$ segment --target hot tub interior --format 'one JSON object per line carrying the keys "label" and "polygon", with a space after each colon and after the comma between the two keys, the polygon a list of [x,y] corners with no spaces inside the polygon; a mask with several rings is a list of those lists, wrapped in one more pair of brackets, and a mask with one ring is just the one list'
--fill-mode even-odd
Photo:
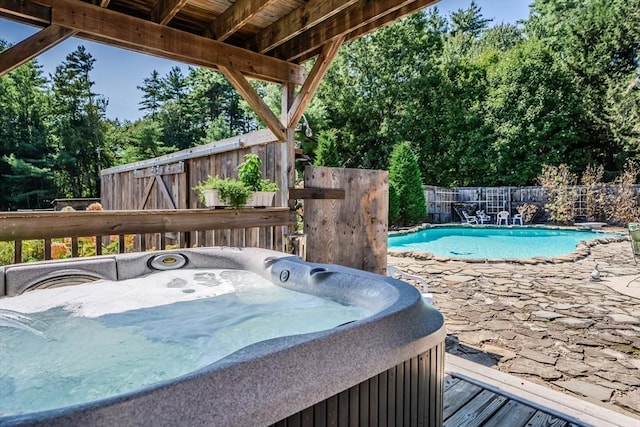
{"label": "hot tub interior", "polygon": [[[310,411],[326,411],[316,406],[382,374],[388,379],[376,381],[376,402],[371,401],[367,417],[390,403],[378,400],[379,392],[394,391],[393,413],[398,415],[396,381],[389,385],[389,369],[409,385],[422,377],[423,386],[413,391],[428,405],[408,409],[437,421],[442,356],[443,326],[440,313],[422,302],[417,291],[403,283],[385,277],[336,266],[311,264],[279,253],[255,249],[211,248],[38,263],[5,267],[2,281],[5,298],[0,298],[0,359],[6,361],[0,369],[0,421],[67,425],[85,423],[110,414],[116,424],[152,424],[189,419],[225,424],[270,423]],[[353,418],[353,404],[343,404],[342,418],[346,407]],[[403,331],[389,331],[393,325]],[[345,359],[352,368],[345,370]]]}

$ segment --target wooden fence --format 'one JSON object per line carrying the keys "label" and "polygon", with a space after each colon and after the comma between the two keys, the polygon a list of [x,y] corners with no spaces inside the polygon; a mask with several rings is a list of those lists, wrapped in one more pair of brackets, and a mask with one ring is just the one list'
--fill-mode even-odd
{"label": "wooden fence", "polygon": [[384,171],[320,167],[307,166],[304,173],[305,187],[344,189],[344,199],[319,200],[315,199],[304,200],[304,230],[307,236],[307,260],[317,262],[338,264],[364,270],[385,274],[386,270],[388,219],[388,173]]}
{"label": "wooden fence", "polygon": [[[255,153],[263,160],[263,177],[270,179],[277,183],[281,190],[276,198],[276,206],[288,206],[286,198],[286,189],[289,184],[285,171],[281,168],[283,156],[288,156],[286,144],[277,141],[271,132],[266,129],[252,133],[185,150],[172,154],[113,168],[106,169],[101,172],[101,202],[105,210],[155,210],[196,209],[204,207],[193,187],[206,179],[209,175],[223,177],[237,177],[237,167],[244,159],[244,154]],[[284,246],[284,237],[290,230],[289,225],[280,227],[244,227],[192,234],[190,238],[206,246],[223,245],[236,245],[258,247],[282,250]]]}
{"label": "wooden fence", "polygon": [[[42,250],[42,259],[48,260],[54,258],[52,251],[54,244],[70,246],[70,252],[64,256],[77,257],[81,255],[101,255],[105,248],[115,243],[115,252],[119,253],[179,247],[210,246],[208,240],[199,238],[221,230],[229,233],[227,242],[218,242],[222,245],[247,246],[257,246],[256,242],[247,242],[260,230],[275,227],[287,227],[295,224],[295,217],[288,207],[278,208],[231,210],[213,210],[207,209],[183,210],[60,212],[10,212],[0,214],[0,241],[14,241],[14,254],[9,263],[23,263],[23,247],[25,241],[40,241]],[[275,249],[273,240],[259,242],[264,248]]]}

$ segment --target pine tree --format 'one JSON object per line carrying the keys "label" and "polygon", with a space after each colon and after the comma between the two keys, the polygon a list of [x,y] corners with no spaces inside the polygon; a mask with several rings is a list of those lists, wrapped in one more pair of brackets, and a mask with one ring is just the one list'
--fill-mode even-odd
{"label": "pine tree", "polygon": [[52,137],[56,152],[53,167],[56,177],[59,196],[76,197],[96,197],[99,193],[101,166],[105,166],[101,152],[105,150],[105,123],[104,118],[107,102],[104,98],[92,92],[93,82],[89,75],[92,70],[95,59],[83,46],[79,46],[76,50],[68,55],[63,63],[57,67],[53,76],[52,97],[52,114],[54,118],[52,128]]}

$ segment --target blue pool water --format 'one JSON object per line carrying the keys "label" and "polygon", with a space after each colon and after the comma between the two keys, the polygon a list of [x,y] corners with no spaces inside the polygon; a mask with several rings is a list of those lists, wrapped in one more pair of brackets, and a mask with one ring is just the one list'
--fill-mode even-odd
{"label": "blue pool water", "polygon": [[460,227],[436,227],[404,235],[397,235],[389,236],[388,243],[389,249],[404,251],[426,251],[438,256],[446,256],[464,258],[503,259],[521,259],[537,257],[551,257],[564,255],[575,251],[579,242],[611,236],[613,234],[581,230],[571,230],[544,228]]}

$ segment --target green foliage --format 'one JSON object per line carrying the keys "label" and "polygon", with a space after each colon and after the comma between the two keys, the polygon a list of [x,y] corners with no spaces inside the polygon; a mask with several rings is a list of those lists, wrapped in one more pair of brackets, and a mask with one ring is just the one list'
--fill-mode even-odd
{"label": "green foliage", "polygon": [[94,197],[99,194],[101,159],[101,153],[104,149],[105,133],[104,115],[106,107],[106,100],[92,92],[93,83],[89,75],[92,70],[95,60],[83,46],[79,46],[76,50],[68,55],[63,63],[57,67],[53,76],[52,97],[52,114],[54,118],[51,135],[55,152],[52,168],[60,196],[75,197]]}
{"label": "green foliage", "polygon": [[402,225],[414,224],[422,221],[427,217],[426,204],[420,172],[418,166],[416,157],[412,150],[410,142],[404,142],[399,144],[395,147],[391,156],[389,172],[389,177],[390,187],[394,186],[397,194],[402,196],[399,206],[397,220]]}
{"label": "green foliage", "polygon": [[341,166],[340,155],[338,151],[336,139],[337,130],[324,130],[326,131],[321,131],[318,137],[318,145],[316,151],[316,155],[314,163],[315,166],[340,167]]}
{"label": "green foliage", "polygon": [[397,224],[399,219],[400,211],[400,197],[398,193],[397,187],[395,183],[390,181],[389,184],[389,197],[388,216],[388,220],[389,224]]}
{"label": "green foliage", "polygon": [[593,152],[582,145],[584,140],[582,104],[578,88],[574,86],[566,69],[554,59],[553,54],[539,42],[529,42],[520,44],[501,57],[499,61],[488,69],[488,96],[486,100],[486,121],[494,131],[492,149],[495,154],[493,159],[495,171],[503,178],[500,184],[525,185],[534,181],[541,171],[542,165],[556,165],[571,157],[573,169],[583,169]]}
{"label": "green foliage", "polygon": [[224,179],[216,176],[209,176],[205,181],[201,182],[193,188],[193,189],[199,193],[200,200],[204,205],[204,194],[205,190],[214,190],[218,191],[220,199],[233,209],[238,209],[246,204],[248,199],[252,192],[242,181],[229,178]]}
{"label": "green foliage", "polygon": [[244,161],[238,166],[238,178],[249,188],[253,191],[261,191],[262,163],[262,161],[260,157],[252,152],[244,156]]}
{"label": "green foliage", "polygon": [[278,191],[278,185],[271,181],[272,180],[262,178],[262,161],[260,157],[252,152],[244,156],[245,160],[238,166],[238,178],[244,185],[252,191]]}

